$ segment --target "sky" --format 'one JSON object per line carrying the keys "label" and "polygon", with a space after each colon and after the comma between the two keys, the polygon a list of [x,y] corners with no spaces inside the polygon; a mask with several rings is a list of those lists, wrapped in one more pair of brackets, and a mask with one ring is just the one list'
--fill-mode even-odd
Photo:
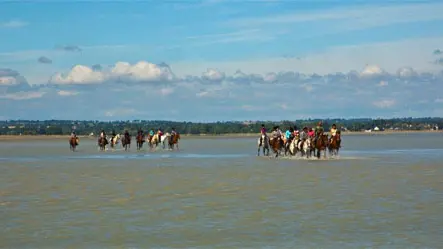
{"label": "sky", "polygon": [[39,1],[8,1],[0,3],[0,120],[16,119],[145,120],[202,121],[255,120],[291,120],[313,118],[342,118],[443,117],[443,14],[443,1],[396,1],[280,0],[133,1]]}

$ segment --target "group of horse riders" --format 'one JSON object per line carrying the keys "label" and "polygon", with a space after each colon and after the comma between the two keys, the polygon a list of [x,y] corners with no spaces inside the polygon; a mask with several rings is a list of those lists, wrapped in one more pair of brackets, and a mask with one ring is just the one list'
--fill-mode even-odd
{"label": "group of horse riders", "polygon": [[[282,145],[288,144],[295,138],[300,143],[304,141],[309,138],[312,138],[315,145],[316,140],[324,133],[323,122],[319,121],[314,131],[311,126],[309,128],[305,126],[300,132],[296,126],[288,128],[284,134],[284,139],[281,139],[283,137],[283,133],[279,126],[274,126],[269,140],[272,141],[279,138]],[[329,130],[330,136],[329,141],[332,141],[337,134],[337,129],[336,124],[333,124]],[[263,136],[268,137],[267,133],[264,123],[261,127],[260,145],[261,147],[263,140]]]}
{"label": "group of horse riders", "polygon": [[[158,142],[161,142],[161,137],[163,136],[163,132],[161,128],[159,128],[156,133],[158,136]],[[151,129],[148,134],[149,138],[150,141],[155,134],[155,133],[153,129]],[[144,135],[144,131],[141,129],[139,129],[137,133],[137,137],[141,136],[143,139]],[[130,135],[127,129],[124,133],[124,138],[128,140],[130,140]],[[175,129],[176,128],[172,128],[170,134],[172,139],[177,133]],[[106,138],[106,134],[104,130],[102,129],[100,134],[100,138]],[[111,142],[117,135],[115,131],[115,130],[113,130],[111,136]],[[71,137],[75,136],[76,138],[75,132],[74,130],[71,134]]]}

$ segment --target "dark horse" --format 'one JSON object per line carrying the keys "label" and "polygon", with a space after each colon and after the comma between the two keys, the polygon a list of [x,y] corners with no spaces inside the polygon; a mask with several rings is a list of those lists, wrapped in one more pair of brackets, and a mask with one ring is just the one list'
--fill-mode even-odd
{"label": "dark horse", "polygon": [[178,133],[174,134],[176,135],[171,135],[168,139],[168,141],[169,149],[173,150],[174,148],[174,143],[176,146],[177,150],[179,150],[178,142],[180,139],[180,134]]}
{"label": "dark horse", "polygon": [[320,160],[321,154],[322,149],[324,152],[324,158],[326,158],[326,150],[328,147],[328,137],[326,134],[322,134],[320,135],[319,135],[315,143],[316,154],[317,158],[319,158]]}
{"label": "dark horse", "polygon": [[75,150],[79,143],[79,141],[78,137],[71,137],[69,140],[70,148],[72,151],[76,151]]}
{"label": "dark horse", "polygon": [[142,134],[138,134],[136,138],[137,144],[137,150],[139,150],[142,148],[144,141],[145,143],[144,136]]}
{"label": "dark horse", "polygon": [[125,151],[129,150],[127,149],[130,148],[131,139],[130,135],[124,135],[122,139],[121,138],[122,144],[122,145],[125,149]]}
{"label": "dark horse", "polygon": [[341,146],[341,136],[340,131],[337,131],[336,135],[333,137],[332,138],[330,142],[328,147],[330,155],[334,156],[338,156],[339,150]]}
{"label": "dark horse", "polygon": [[107,144],[108,144],[108,139],[107,141],[106,137],[99,137],[98,140],[98,146],[99,146],[101,151],[104,151]]}
{"label": "dark horse", "polygon": [[272,149],[275,154],[275,157],[278,157],[279,153],[280,154],[282,146],[282,140],[281,136],[276,137],[278,138],[272,138],[274,139],[270,140],[270,144]]}

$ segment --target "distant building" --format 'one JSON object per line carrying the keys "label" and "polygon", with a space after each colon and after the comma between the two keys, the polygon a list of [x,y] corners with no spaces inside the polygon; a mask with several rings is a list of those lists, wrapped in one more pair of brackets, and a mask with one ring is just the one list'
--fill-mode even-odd
{"label": "distant building", "polygon": [[373,130],[376,131],[380,131],[380,128],[376,126],[375,126]]}

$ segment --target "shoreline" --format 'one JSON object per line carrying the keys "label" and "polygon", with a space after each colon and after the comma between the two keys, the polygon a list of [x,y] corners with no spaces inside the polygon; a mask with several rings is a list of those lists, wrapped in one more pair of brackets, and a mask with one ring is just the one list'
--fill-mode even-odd
{"label": "shoreline", "polygon": [[[70,135],[0,135],[0,141],[11,141],[34,140],[58,140],[69,139]],[[366,132],[362,131],[350,132],[342,132],[342,136],[355,135],[381,135],[404,134],[429,133],[443,133],[443,130],[410,130],[394,131],[390,130],[388,131],[380,131]],[[232,134],[222,134],[216,135],[212,134],[186,135],[181,134],[182,139],[191,138],[213,139],[220,138],[238,138],[259,137],[259,133],[236,133]],[[89,140],[93,140],[97,139],[97,136],[79,136],[80,140],[86,139]]]}

